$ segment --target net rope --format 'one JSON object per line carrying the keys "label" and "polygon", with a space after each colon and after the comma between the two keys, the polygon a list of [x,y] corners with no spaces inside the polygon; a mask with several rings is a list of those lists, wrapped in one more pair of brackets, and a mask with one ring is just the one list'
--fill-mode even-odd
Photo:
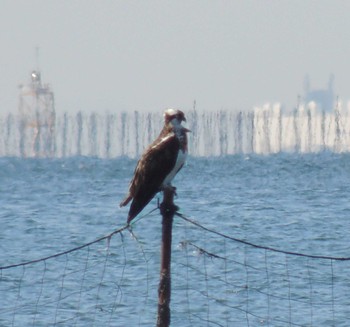
{"label": "net rope", "polygon": [[[172,267],[172,325],[197,326],[345,326],[350,317],[348,294],[350,290],[350,257],[344,257],[299,253],[257,244],[235,237],[210,226],[205,226],[181,213],[176,213],[176,231],[173,240],[174,245]],[[85,244],[45,257],[0,267],[0,291],[2,295],[0,302],[0,326],[116,326],[126,323],[133,326],[147,326],[156,324],[157,290],[159,274],[159,260],[148,246],[147,237],[125,226]],[[134,226],[137,231],[137,221]]]}

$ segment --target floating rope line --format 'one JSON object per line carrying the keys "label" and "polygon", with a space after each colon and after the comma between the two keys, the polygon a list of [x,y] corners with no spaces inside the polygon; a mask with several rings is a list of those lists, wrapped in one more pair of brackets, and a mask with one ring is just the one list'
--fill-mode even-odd
{"label": "floating rope line", "polygon": [[338,257],[319,255],[313,255],[295,252],[291,251],[287,251],[266,246],[259,245],[240,239],[227,235],[209,228],[202,225],[194,220],[189,218],[178,212],[176,212],[175,215],[192,224],[206,231],[217,235],[224,238],[256,248],[284,254],[309,258],[320,259],[332,260],[339,261],[350,261],[350,257]]}
{"label": "floating rope line", "polygon": [[107,239],[108,241],[113,235],[118,234],[125,230],[129,228],[129,226],[125,226],[121,228],[114,231],[107,235],[101,237],[93,241],[84,244],[80,246],[75,247],[65,251],[61,252],[45,257],[20,263],[6,266],[0,267],[0,270],[3,270],[21,266],[25,266],[43,261],[71,253],[89,246]]}

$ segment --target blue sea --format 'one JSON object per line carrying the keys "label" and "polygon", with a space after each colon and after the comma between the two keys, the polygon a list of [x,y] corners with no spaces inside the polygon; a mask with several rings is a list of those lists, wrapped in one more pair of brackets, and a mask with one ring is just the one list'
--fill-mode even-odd
{"label": "blue sea", "polygon": [[[350,155],[323,152],[316,154],[239,155],[218,157],[191,157],[173,182],[177,189],[176,204],[185,219],[176,216],[174,220],[173,240],[171,313],[173,326],[348,326],[350,318],[350,262],[342,259],[350,257],[349,237],[350,223]],[[102,159],[91,157],[74,157],[58,159],[29,159],[0,157],[0,293],[0,326],[155,326],[157,318],[157,296],[161,234],[161,218],[157,205],[162,199],[160,194],[149,204],[135,221],[131,230],[116,231],[125,226],[128,208],[119,208],[119,203],[124,197],[137,160],[124,157],[113,159]]]}

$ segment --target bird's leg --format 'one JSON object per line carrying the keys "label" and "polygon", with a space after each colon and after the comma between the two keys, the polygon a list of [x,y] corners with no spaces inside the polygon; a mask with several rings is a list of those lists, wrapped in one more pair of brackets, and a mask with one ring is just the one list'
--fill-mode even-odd
{"label": "bird's leg", "polygon": [[169,183],[170,184],[164,185],[161,186],[161,191],[164,192],[166,188],[167,189],[171,189],[175,196],[177,196],[176,188],[177,190],[177,188],[173,186]]}

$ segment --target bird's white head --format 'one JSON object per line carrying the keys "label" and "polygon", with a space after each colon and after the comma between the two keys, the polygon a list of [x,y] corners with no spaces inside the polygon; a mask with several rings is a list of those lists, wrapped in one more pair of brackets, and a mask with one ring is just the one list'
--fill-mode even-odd
{"label": "bird's white head", "polygon": [[169,109],[165,110],[164,115],[165,124],[171,123],[173,126],[181,125],[181,122],[184,121],[186,122],[186,119],[184,113],[180,110],[170,108],[172,109]]}

